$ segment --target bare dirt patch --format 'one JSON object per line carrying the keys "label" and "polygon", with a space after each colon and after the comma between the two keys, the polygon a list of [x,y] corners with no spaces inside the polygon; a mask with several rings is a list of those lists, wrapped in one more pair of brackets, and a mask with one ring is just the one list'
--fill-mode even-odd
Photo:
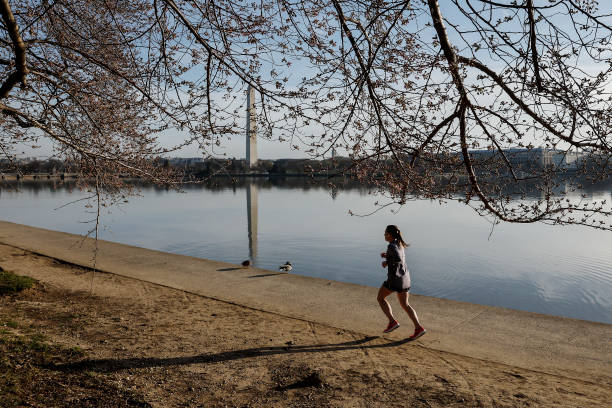
{"label": "bare dirt patch", "polygon": [[[0,244],[0,267],[37,279],[37,286],[14,295],[0,297],[0,333],[4,355],[0,369],[0,375],[19,385],[0,402],[5,405],[55,406],[250,407],[554,407],[606,406],[610,392],[605,386],[436,351],[420,346],[418,342],[392,341],[242,307],[135,280],[108,274],[93,272]],[[12,341],[30,342],[33,335],[46,345],[46,352],[24,349],[18,352]]]}

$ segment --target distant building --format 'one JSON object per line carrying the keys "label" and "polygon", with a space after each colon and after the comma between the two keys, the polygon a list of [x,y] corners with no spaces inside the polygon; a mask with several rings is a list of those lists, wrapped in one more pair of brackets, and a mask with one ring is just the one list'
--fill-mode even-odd
{"label": "distant building", "polygon": [[[586,155],[585,153],[572,151],[566,151],[544,148],[534,148],[530,149],[522,148],[503,149],[504,153],[510,163],[520,168],[550,168],[570,170],[577,168],[581,161]],[[468,153],[476,159],[480,158],[484,159],[499,154],[499,150],[473,150]]]}
{"label": "distant building", "polygon": [[168,160],[170,164],[175,166],[180,165],[190,165],[194,163],[200,163],[204,161],[202,157],[186,158],[177,157],[173,158],[169,158]]}

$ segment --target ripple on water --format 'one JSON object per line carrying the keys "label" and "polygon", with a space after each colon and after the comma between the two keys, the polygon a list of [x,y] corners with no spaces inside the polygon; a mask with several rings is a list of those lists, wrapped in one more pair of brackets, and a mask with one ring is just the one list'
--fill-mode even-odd
{"label": "ripple on water", "polygon": [[537,256],[523,256],[505,264],[493,253],[476,254],[472,253],[457,257],[451,262],[452,256],[438,263],[445,266],[437,271],[432,263],[420,262],[415,273],[417,293],[425,295],[498,306],[583,319],[612,323],[612,265],[607,261],[599,258],[568,256],[555,258],[541,254]]}

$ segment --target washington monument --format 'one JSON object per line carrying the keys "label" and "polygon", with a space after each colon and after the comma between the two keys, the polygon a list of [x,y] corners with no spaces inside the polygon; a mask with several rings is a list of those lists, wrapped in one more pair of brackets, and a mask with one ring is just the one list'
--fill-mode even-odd
{"label": "washington monument", "polygon": [[257,155],[256,121],[255,100],[255,91],[249,84],[247,91],[246,139],[246,160],[248,168],[251,169],[256,165],[258,160]]}

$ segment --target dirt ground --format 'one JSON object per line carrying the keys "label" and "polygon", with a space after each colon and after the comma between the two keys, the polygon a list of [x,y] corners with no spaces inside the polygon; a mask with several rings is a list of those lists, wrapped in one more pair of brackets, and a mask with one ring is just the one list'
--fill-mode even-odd
{"label": "dirt ground", "polygon": [[0,368],[0,401],[8,406],[67,407],[114,407],[118,406],[161,407],[601,407],[610,406],[610,390],[601,385],[427,349],[416,342],[393,342],[381,337],[372,337],[223,302],[148,283],[104,273],[90,271],[0,244],[0,266],[6,270],[36,278],[40,284],[19,294],[0,297],[0,336],[5,351]]}

